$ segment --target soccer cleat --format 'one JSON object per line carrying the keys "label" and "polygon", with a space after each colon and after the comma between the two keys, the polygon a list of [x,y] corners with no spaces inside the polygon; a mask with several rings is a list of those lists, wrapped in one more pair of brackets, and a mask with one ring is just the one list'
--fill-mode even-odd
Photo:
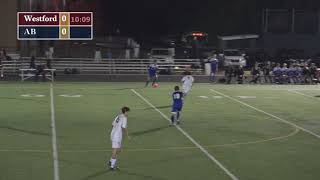
{"label": "soccer cleat", "polygon": [[158,88],[159,86],[159,84],[157,83],[155,83],[153,84],[152,85],[153,88]]}
{"label": "soccer cleat", "polygon": [[117,167],[110,167],[110,169],[111,171],[120,170],[120,168],[116,166]]}

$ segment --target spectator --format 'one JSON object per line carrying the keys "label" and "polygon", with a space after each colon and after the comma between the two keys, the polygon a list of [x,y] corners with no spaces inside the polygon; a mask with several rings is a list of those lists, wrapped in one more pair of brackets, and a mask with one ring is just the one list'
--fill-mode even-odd
{"label": "spectator", "polygon": [[112,59],[112,54],[111,49],[108,49],[107,52],[107,57],[108,59]]}
{"label": "spectator", "polygon": [[[52,60],[51,59],[47,59],[46,61],[46,65],[45,68],[48,69],[53,69],[51,64]],[[54,78],[56,76],[56,72],[54,70],[53,74]]]}
{"label": "spectator", "polygon": [[312,84],[317,83],[317,75],[316,77],[317,73],[317,65],[316,67],[315,63],[311,63],[310,70],[310,77],[312,83],[314,83]]}
{"label": "spectator", "polygon": [[237,70],[237,72],[236,72],[238,84],[243,84],[244,72],[243,68],[241,65]]}
{"label": "spectator", "polygon": [[36,74],[35,81],[38,81],[38,76],[41,75],[42,76],[42,80],[45,81],[45,77],[46,73],[44,69],[46,68],[44,63],[43,65],[41,62],[37,65],[36,66]]}
{"label": "spectator", "polygon": [[4,60],[8,60],[8,56],[6,50],[4,48],[0,51],[3,53],[1,53],[4,58]]}
{"label": "spectator", "polygon": [[303,83],[310,83],[311,77],[311,75],[309,67],[307,63],[305,63],[303,69],[302,68],[302,73]]}
{"label": "spectator", "polygon": [[30,62],[29,68],[32,69],[36,69],[35,56],[32,56]]}
{"label": "spectator", "polygon": [[320,81],[320,69],[317,69],[316,76],[317,82],[319,85]]}
{"label": "spectator", "polygon": [[265,63],[262,69],[263,71],[264,79],[266,83],[272,83],[272,78],[271,74],[272,70],[272,66],[270,61],[269,61]]}
{"label": "spectator", "polygon": [[297,83],[295,79],[295,68],[293,64],[290,64],[288,70],[287,69],[288,81],[289,83],[296,84]]}
{"label": "spectator", "polygon": [[100,48],[96,48],[94,56],[95,61],[97,62],[101,62],[102,59],[101,50]]}
{"label": "spectator", "polygon": [[3,63],[4,60],[5,62],[6,58],[5,50],[3,49],[0,53],[0,78],[4,78],[4,68],[2,63]]}
{"label": "spectator", "polygon": [[281,81],[280,79],[282,85],[284,82],[286,85],[289,81],[288,74],[288,68],[286,63],[284,63],[281,69]]}
{"label": "spectator", "polygon": [[46,64],[45,68],[48,69],[52,69],[51,60],[49,59],[46,60]]}
{"label": "spectator", "polygon": [[232,78],[234,71],[232,66],[228,66],[226,70],[225,71],[225,76],[227,85],[228,84],[230,84],[232,80]]}
{"label": "spectator", "polygon": [[255,83],[256,84],[259,80],[259,83],[261,83],[260,79],[261,75],[260,72],[260,68],[257,66],[253,68],[251,73],[253,77],[253,79],[249,82],[251,83]]}
{"label": "spectator", "polygon": [[300,64],[296,64],[295,67],[294,76],[296,83],[301,83],[302,70],[300,66]]}
{"label": "spectator", "polygon": [[282,71],[281,70],[280,63],[277,63],[276,67],[274,67],[273,72],[274,77],[274,81],[276,84],[280,84],[281,82]]}

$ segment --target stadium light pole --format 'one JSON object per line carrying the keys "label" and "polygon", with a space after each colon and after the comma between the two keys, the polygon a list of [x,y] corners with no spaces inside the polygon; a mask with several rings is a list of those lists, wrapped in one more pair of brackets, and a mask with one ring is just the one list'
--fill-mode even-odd
{"label": "stadium light pole", "polygon": [[63,0],[63,10],[66,10],[66,0]]}
{"label": "stadium light pole", "polygon": [[31,13],[32,9],[33,0],[29,0],[29,10]]}

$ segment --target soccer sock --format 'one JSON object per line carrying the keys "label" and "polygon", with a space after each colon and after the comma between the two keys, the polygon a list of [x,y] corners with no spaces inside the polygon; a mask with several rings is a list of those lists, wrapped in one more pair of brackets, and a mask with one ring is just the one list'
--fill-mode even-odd
{"label": "soccer sock", "polygon": [[152,84],[153,86],[156,82],[156,78],[155,80],[153,80]]}
{"label": "soccer sock", "polygon": [[114,159],[110,158],[109,162],[110,168],[112,165],[112,160]]}
{"label": "soccer sock", "polygon": [[111,158],[110,163],[111,161],[111,168],[114,168],[116,164],[116,161],[118,160],[114,159]]}
{"label": "soccer sock", "polygon": [[213,74],[210,74],[210,81],[214,81],[215,79],[215,74],[211,73]]}
{"label": "soccer sock", "polygon": [[173,125],[174,121],[174,115],[172,115],[171,118],[171,122]]}
{"label": "soccer sock", "polygon": [[177,112],[177,121],[179,121],[180,113],[181,112]]}
{"label": "soccer sock", "polygon": [[215,75],[211,75],[211,81],[214,81],[215,79]]}

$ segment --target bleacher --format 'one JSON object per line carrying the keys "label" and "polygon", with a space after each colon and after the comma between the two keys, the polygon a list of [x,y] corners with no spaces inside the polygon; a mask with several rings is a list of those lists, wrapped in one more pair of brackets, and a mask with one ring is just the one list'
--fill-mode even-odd
{"label": "bleacher", "polygon": [[[151,59],[103,59],[97,60],[89,58],[53,58],[51,64],[53,69],[56,69],[57,75],[66,74],[96,75],[129,74],[147,74],[147,66],[155,60]],[[194,75],[202,75],[204,72],[202,68],[200,68],[200,59],[176,59],[172,62],[169,62],[158,60],[159,72],[160,74],[179,75],[183,72],[188,68],[190,68]],[[29,68],[30,58],[21,58],[18,60],[5,61],[3,62],[5,74],[15,75],[19,75],[20,72],[19,69],[24,69]],[[36,61],[37,65],[40,62],[45,65],[46,59],[44,58],[37,58]]]}

